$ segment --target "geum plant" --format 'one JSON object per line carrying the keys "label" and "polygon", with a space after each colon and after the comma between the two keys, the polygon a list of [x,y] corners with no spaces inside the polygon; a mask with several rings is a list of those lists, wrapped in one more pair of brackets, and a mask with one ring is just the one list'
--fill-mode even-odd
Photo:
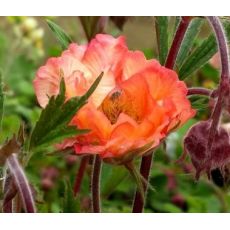
{"label": "geum plant", "polygon": [[[25,135],[23,126],[11,139],[5,141],[0,150],[0,164],[4,165],[3,198],[3,212],[15,212],[19,211],[36,212],[35,194],[32,186],[28,181],[24,171],[32,155],[40,151],[46,152],[50,145],[63,152],[70,149],[82,159],[73,188],[75,197],[79,191],[87,164],[93,163],[91,182],[91,196],[92,212],[100,212],[100,176],[101,166],[103,162],[115,167],[121,165],[128,169],[136,182],[137,188],[133,203],[133,212],[139,212],[143,211],[153,153],[165,139],[168,135],[182,125],[197,113],[192,107],[196,103],[191,103],[193,95],[204,96],[215,102],[209,120],[199,122],[192,127],[184,138],[184,153],[179,161],[183,160],[188,152],[196,171],[197,180],[202,171],[206,171],[209,177],[212,170],[218,168],[222,171],[229,160],[230,152],[229,133],[220,127],[222,110],[228,109],[230,92],[227,40],[226,36],[230,35],[230,24],[226,21],[222,23],[218,17],[177,17],[175,24],[175,32],[172,37],[172,42],[168,33],[169,25],[169,17],[155,17],[155,23],[159,56],[159,60],[147,60],[141,51],[129,51],[123,36],[116,38],[103,33],[109,17],[81,17],[81,21],[89,43],[85,45],[78,45],[57,25],[51,21],[47,22],[64,50],[60,57],[51,58],[37,71],[34,81],[34,87],[38,102],[43,109],[41,114],[31,134]],[[221,65],[220,85],[214,90],[203,88],[187,88],[183,80],[204,65],[219,50]],[[207,20],[214,32],[194,49],[193,41],[199,32],[202,25]],[[2,119],[4,97],[1,83],[0,100],[0,114]],[[136,167],[135,160],[141,156],[140,171]],[[19,209],[15,209],[15,203],[19,201],[23,204]]]}

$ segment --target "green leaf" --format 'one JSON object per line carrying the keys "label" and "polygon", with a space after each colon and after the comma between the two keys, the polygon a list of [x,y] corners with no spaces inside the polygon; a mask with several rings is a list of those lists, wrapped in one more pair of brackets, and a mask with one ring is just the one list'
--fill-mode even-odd
{"label": "green leaf", "polygon": [[65,103],[65,85],[63,77],[60,84],[60,92],[56,97],[54,96],[51,97],[47,106],[41,113],[40,117],[32,133],[30,143],[30,149],[33,148],[44,147],[61,141],[61,140],[85,133],[89,130],[81,130],[68,125],[74,116],[81,107],[86,104],[88,99],[94,91],[98,85],[103,75],[103,73],[98,77],[87,92],[83,96],[79,97],[74,97],[69,100]]}
{"label": "green leaf", "polygon": [[188,58],[187,58],[182,66],[179,71],[179,77],[182,81],[184,79],[203,66],[217,51],[217,47],[215,37],[214,35],[210,35],[209,37],[202,42],[200,46],[196,48]]}
{"label": "green leaf", "polygon": [[61,45],[63,49],[67,49],[69,44],[73,42],[72,40],[66,33],[62,28],[52,21],[48,19],[46,19],[46,20],[48,24],[48,25],[53,32],[55,36]]}
{"label": "green leaf", "polygon": [[209,98],[207,96],[193,95],[188,97],[190,98],[189,99],[191,103],[192,107],[193,108],[199,111],[199,112],[207,110],[208,106]]}
{"label": "green leaf", "polygon": [[[211,34],[208,38],[203,41],[191,54],[185,61],[179,71],[179,75],[180,79],[184,79],[190,75],[195,71],[199,69],[205,64],[206,64],[211,57],[218,51],[218,49],[216,41],[214,34]],[[228,38],[229,40],[230,36],[230,23],[227,21],[225,21],[224,24],[225,31]]]}
{"label": "green leaf", "polygon": [[168,17],[166,16],[158,16],[156,17],[155,18],[155,25],[157,38],[158,50],[159,56],[159,60],[162,66],[163,65],[165,64],[165,62],[168,52]]}
{"label": "green leaf", "polygon": [[200,18],[197,18],[193,19],[189,26],[187,30],[181,46],[178,54],[176,62],[177,66],[181,66],[188,55],[190,51],[192,46],[193,46],[194,41],[196,38],[199,32],[204,20]]}
{"label": "green leaf", "polygon": [[102,197],[106,198],[110,196],[124,179],[127,178],[128,174],[127,170],[122,166],[109,167],[105,167],[108,165],[104,164],[103,167],[103,171],[107,172],[103,174],[104,178],[102,178],[102,189],[101,191]]}
{"label": "green leaf", "polygon": [[63,204],[63,213],[79,213],[80,211],[80,203],[79,199],[75,198],[74,195],[73,190],[69,181],[70,180],[66,180],[65,183],[65,190]]}
{"label": "green leaf", "polygon": [[4,109],[4,100],[3,87],[2,76],[0,71],[0,130],[1,132],[2,122],[3,115]]}

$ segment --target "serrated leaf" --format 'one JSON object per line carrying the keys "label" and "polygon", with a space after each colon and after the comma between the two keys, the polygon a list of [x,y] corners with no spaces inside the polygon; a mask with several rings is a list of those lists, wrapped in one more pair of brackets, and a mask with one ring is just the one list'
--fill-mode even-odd
{"label": "serrated leaf", "polygon": [[159,60],[162,66],[163,65],[165,64],[165,62],[168,52],[168,17],[166,16],[158,16],[156,17],[155,18],[155,25],[157,38],[158,50],[159,56]]}
{"label": "serrated leaf", "polygon": [[67,179],[65,182],[65,190],[63,204],[63,213],[79,213],[80,211],[80,203],[79,199],[74,197],[73,188],[72,190],[71,184]]}
{"label": "serrated leaf", "polygon": [[[68,127],[63,127],[56,129],[55,130],[50,132],[48,136],[46,136],[40,140],[40,143],[44,143],[45,147],[48,143],[50,145],[61,142],[64,139],[77,136],[78,135],[80,135],[88,133],[90,130],[85,129],[79,130],[78,128],[77,130],[75,126],[71,127],[72,126]],[[42,145],[38,146],[40,147],[40,148],[44,146]]]}
{"label": "serrated leaf", "polygon": [[32,133],[30,143],[30,149],[33,148],[43,147],[52,144],[59,142],[64,139],[67,138],[82,134],[87,132],[89,130],[80,130],[72,126],[68,126],[70,122],[74,116],[81,107],[86,104],[88,99],[94,91],[98,85],[103,75],[102,72],[89,89],[83,96],[79,97],[74,97],[69,100],[65,102],[65,85],[63,77],[60,84],[60,92],[56,97],[54,96],[51,97],[47,106],[41,113],[40,117]]}
{"label": "serrated leaf", "polygon": [[4,99],[3,88],[2,75],[0,71],[0,130],[1,132],[2,122],[3,115],[4,109]]}
{"label": "serrated leaf", "polygon": [[73,42],[72,40],[61,27],[52,21],[48,19],[46,19],[47,23],[50,28],[61,45],[63,49],[67,49],[69,45],[69,44]]}
{"label": "serrated leaf", "polygon": [[[179,78],[182,80],[189,76],[190,75],[195,71],[202,67],[203,65],[207,63],[210,58],[218,51],[218,49],[215,36],[212,34],[199,45],[191,54],[185,61],[179,71]],[[230,34],[230,23],[226,21],[225,20],[224,26],[226,34],[229,40]]]}
{"label": "serrated leaf", "polygon": [[190,51],[192,46],[193,46],[194,41],[196,38],[199,32],[204,20],[200,18],[196,18],[194,19],[193,19],[188,28],[185,35],[183,40],[177,57],[176,64],[180,67],[183,63]]}

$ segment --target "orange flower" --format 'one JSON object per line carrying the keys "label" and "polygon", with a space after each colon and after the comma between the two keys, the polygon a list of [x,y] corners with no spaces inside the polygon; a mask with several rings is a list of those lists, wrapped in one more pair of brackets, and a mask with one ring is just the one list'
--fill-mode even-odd
{"label": "orange flower", "polygon": [[48,102],[49,96],[58,94],[61,76],[64,74],[64,78],[66,86],[66,98],[84,94],[99,74],[103,71],[104,75],[99,85],[87,103],[74,117],[71,124],[83,129],[90,129],[91,131],[87,134],[66,140],[61,144],[62,148],[73,146],[77,154],[98,154],[106,160],[119,162],[128,161],[134,156],[138,155],[142,155],[148,150],[157,146],[162,139],[171,131],[175,128],[185,123],[189,118],[193,117],[195,113],[186,97],[187,89],[185,83],[178,80],[177,74],[173,71],[161,66],[156,60],[147,60],[142,52],[138,51],[129,51],[126,45],[124,37],[114,38],[109,35],[98,34],[88,45],[80,46],[76,44],[71,44],[68,49],[62,53],[61,57],[55,58],[50,58],[45,65],[38,70],[34,83],[35,90],[38,101],[43,108]]}

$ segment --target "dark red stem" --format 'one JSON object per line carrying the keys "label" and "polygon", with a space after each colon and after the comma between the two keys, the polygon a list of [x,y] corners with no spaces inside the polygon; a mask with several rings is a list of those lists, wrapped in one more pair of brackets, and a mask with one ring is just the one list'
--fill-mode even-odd
{"label": "dark red stem", "polygon": [[214,91],[204,88],[195,87],[193,88],[188,88],[188,91],[187,96],[194,95],[198,95],[211,96],[213,92]]}
{"label": "dark red stem", "polygon": [[95,159],[92,172],[91,182],[91,186],[92,202],[92,212],[95,213],[99,213],[101,212],[100,197],[100,175],[102,162],[100,157],[98,154],[95,158]]}
{"label": "dark red stem", "polygon": [[176,32],[170,49],[166,60],[165,67],[169,68],[170,69],[174,69],[175,64],[178,53],[182,42],[185,34],[189,25],[190,21],[191,21],[191,17],[182,17],[182,18],[179,24]]}
{"label": "dark red stem", "polygon": [[228,53],[227,40],[225,36],[223,27],[218,17],[212,16],[208,17],[207,17],[212,27],[216,37],[217,42],[219,49],[221,65],[221,77],[218,92],[218,98],[210,118],[211,122],[207,145],[207,155],[210,156],[212,146],[215,135],[218,128],[219,122],[221,117],[222,107],[223,101],[225,96],[229,89],[229,68]]}
{"label": "dark red stem", "polygon": [[87,156],[86,156],[82,158],[81,161],[77,174],[75,179],[74,188],[74,195],[75,197],[80,190],[81,186],[81,185],[85,172],[87,166],[89,161],[89,157]]}
{"label": "dark red stem", "polygon": [[[152,157],[153,153],[150,154],[142,157],[140,169],[140,172],[143,177],[147,181],[148,181],[151,167],[152,163]],[[144,202],[145,202],[142,197],[139,191],[137,189],[136,192],[133,204],[133,213],[141,213],[143,210],[144,206]],[[147,187],[146,183],[143,183],[143,186],[144,194],[146,194],[147,188]]]}
{"label": "dark red stem", "polygon": [[20,197],[22,201],[25,212],[31,213],[35,213],[36,211],[33,197],[32,192],[29,185],[28,181],[23,171],[23,170],[18,161],[17,155],[14,153],[7,158],[7,161],[6,161],[9,168],[11,174],[13,178],[18,191],[19,191]]}

